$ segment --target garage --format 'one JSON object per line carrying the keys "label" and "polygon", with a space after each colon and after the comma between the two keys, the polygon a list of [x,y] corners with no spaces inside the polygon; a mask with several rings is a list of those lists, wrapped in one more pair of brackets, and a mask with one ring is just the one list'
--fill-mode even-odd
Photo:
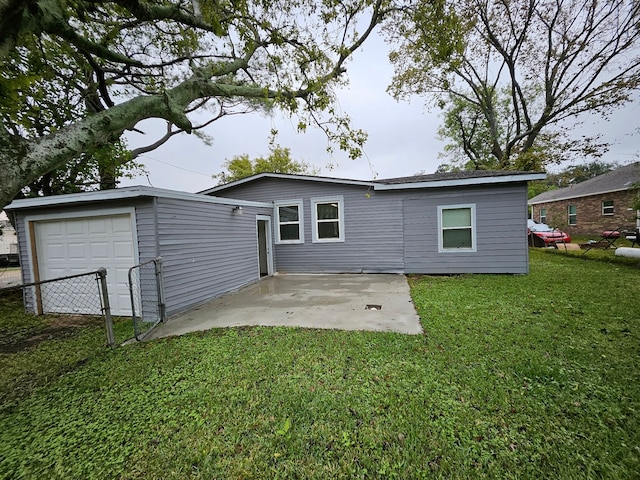
{"label": "garage", "polygon": [[[143,264],[162,258],[162,308],[167,318],[192,309],[212,299],[259,280],[263,273],[271,274],[276,268],[273,257],[269,260],[266,271],[259,255],[261,242],[272,237],[270,229],[273,204],[261,202],[221,198],[143,186],[134,186],[108,190],[14,200],[6,209],[13,218],[18,238],[22,278],[25,284],[93,271],[106,267],[111,313],[120,316],[131,316],[128,272],[132,266]],[[25,309],[35,313],[100,314],[96,296],[96,278],[83,276],[81,280],[88,287],[85,293],[63,281],[25,289]],[[144,276],[138,288],[141,296],[158,301],[158,284],[154,277]]]}
{"label": "garage", "polygon": [[[112,313],[116,315],[130,315],[131,311],[127,272],[137,261],[133,214],[129,212],[115,212],[107,215],[76,214],[74,218],[38,219],[31,219],[31,239],[35,247],[32,257],[34,278],[40,280],[44,280],[84,273],[103,267],[107,269],[107,278],[109,297]],[[78,292],[74,292],[75,298],[64,299],[64,290],[49,291],[43,288],[42,298],[43,312],[89,313],[100,314],[85,305],[92,305],[96,300],[84,302],[78,299]],[[91,289],[82,294],[95,296],[95,291]]]}

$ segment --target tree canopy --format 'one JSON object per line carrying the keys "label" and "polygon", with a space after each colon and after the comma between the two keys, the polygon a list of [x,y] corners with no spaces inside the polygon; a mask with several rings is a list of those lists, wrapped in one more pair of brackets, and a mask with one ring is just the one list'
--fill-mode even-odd
{"label": "tree canopy", "polygon": [[298,116],[300,129],[315,125],[324,130],[330,140],[356,157],[365,138],[361,132],[351,130],[348,118],[336,109],[332,88],[345,81],[346,62],[394,7],[389,0],[291,0],[202,2],[197,0],[147,0],[127,1],[3,0],[0,4],[0,138],[0,208],[7,204],[23,187],[81,157],[87,151],[115,142],[125,130],[135,129],[139,122],[150,117],[167,120],[167,135],[147,148],[152,148],[179,132],[193,133],[198,127],[191,118],[194,111],[208,111],[211,120],[253,110],[278,108]]}
{"label": "tree canopy", "polygon": [[251,160],[248,154],[237,155],[223,164],[223,167],[227,170],[213,176],[213,178],[218,180],[218,184],[224,184],[257,174],[266,172],[273,173],[281,173],[305,175],[317,175],[319,171],[316,167],[307,162],[292,159],[290,149],[276,145],[270,148],[270,152],[268,156],[264,157],[258,157]]}
{"label": "tree canopy", "polygon": [[46,196],[117,188],[122,178],[132,178],[137,175],[146,173],[144,167],[135,161],[125,142],[121,139],[111,144],[105,145],[82,153],[62,167],[49,172],[23,188],[18,197],[27,197]]}
{"label": "tree canopy", "polygon": [[[399,99],[421,94],[428,99],[429,105],[443,108],[445,123],[440,134],[451,140],[448,151],[457,167],[483,169],[490,168],[535,170],[578,154],[582,156],[601,154],[606,147],[598,138],[573,135],[572,124],[583,120],[582,114],[591,113],[604,118],[614,109],[631,101],[640,84],[640,60],[639,37],[640,3],[633,0],[525,0],[503,1],[473,0],[438,0],[431,2],[422,2],[405,11],[403,19],[395,22],[389,31],[398,44],[391,56],[396,71],[389,91]],[[430,28],[439,21],[440,29]]]}

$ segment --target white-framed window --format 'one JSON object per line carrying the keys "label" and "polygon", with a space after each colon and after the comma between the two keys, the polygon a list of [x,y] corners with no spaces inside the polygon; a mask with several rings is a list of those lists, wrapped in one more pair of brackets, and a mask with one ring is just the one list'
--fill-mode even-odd
{"label": "white-framed window", "polygon": [[604,200],[606,201],[602,201],[602,215],[614,215],[614,201],[612,200]]}
{"label": "white-framed window", "polygon": [[279,201],[274,203],[275,211],[275,215],[277,225],[276,232],[276,243],[304,243],[303,214],[303,207],[302,200],[292,200],[288,201]]}
{"label": "white-framed window", "polygon": [[312,224],[312,240],[314,243],[323,242],[344,242],[345,237],[344,226],[344,200],[342,196],[334,196],[332,197],[311,198]]}
{"label": "white-framed window", "polygon": [[547,215],[547,209],[545,208],[540,208],[539,219],[540,223],[545,223],[546,225]]}
{"label": "white-framed window", "polygon": [[456,205],[438,206],[438,238],[439,242],[438,249],[439,252],[473,252],[477,251],[475,220],[476,215],[475,212],[476,208],[475,204],[465,204],[461,205]]}
{"label": "white-framed window", "polygon": [[568,225],[576,225],[577,223],[577,206],[573,205],[569,205],[567,210],[568,216]]}

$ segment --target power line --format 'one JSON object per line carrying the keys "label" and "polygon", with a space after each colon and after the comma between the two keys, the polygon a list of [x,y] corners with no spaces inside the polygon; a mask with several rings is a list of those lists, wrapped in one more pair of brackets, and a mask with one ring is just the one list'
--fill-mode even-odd
{"label": "power line", "polygon": [[146,158],[147,158],[171,167],[192,173],[204,176],[211,178],[212,174],[208,173],[199,172],[194,170],[192,170],[179,166],[170,163],[162,160],[157,159],[145,154],[139,156]]}

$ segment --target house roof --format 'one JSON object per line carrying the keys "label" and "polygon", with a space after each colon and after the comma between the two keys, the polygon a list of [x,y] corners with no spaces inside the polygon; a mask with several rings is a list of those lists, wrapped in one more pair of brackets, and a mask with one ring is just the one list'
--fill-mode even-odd
{"label": "house roof", "polygon": [[544,179],[547,174],[535,172],[510,171],[473,170],[472,171],[446,172],[376,180],[377,185],[373,188],[380,190],[422,188],[433,188],[457,186],[465,186],[494,184],[531,181]]}
{"label": "house roof", "polygon": [[378,190],[449,187],[455,186],[494,184],[498,183],[521,182],[544,179],[546,174],[539,173],[508,171],[466,171],[440,173],[366,181],[326,177],[268,173],[259,174],[197,193],[191,193],[144,186],[133,186],[114,189],[53,196],[31,198],[15,200],[4,209],[9,210],[17,210],[50,206],[75,205],[104,201],[149,197],[170,198],[231,205],[269,207],[270,203],[240,200],[211,196],[210,194],[264,178],[283,178],[307,181],[366,186]]}
{"label": "house roof", "polygon": [[116,200],[149,197],[170,198],[203,202],[243,206],[272,207],[272,203],[238,200],[208,196],[198,194],[144,186],[133,186],[114,189],[68,194],[56,196],[38,197],[15,200],[4,209],[9,210],[16,210],[41,207],[91,203],[101,201]]}
{"label": "house roof", "polygon": [[247,183],[253,182],[265,178],[291,179],[316,182],[343,184],[367,186],[377,190],[386,190],[424,188],[432,188],[456,186],[494,184],[500,183],[521,182],[543,179],[547,176],[543,173],[512,171],[476,171],[449,172],[374,180],[367,181],[317,176],[310,176],[275,173],[261,173],[199,192],[206,195],[212,194]]}
{"label": "house roof", "polygon": [[570,199],[627,190],[640,182],[640,162],[635,162],[590,179],[571,186],[544,192],[530,199],[527,203],[530,205]]}

